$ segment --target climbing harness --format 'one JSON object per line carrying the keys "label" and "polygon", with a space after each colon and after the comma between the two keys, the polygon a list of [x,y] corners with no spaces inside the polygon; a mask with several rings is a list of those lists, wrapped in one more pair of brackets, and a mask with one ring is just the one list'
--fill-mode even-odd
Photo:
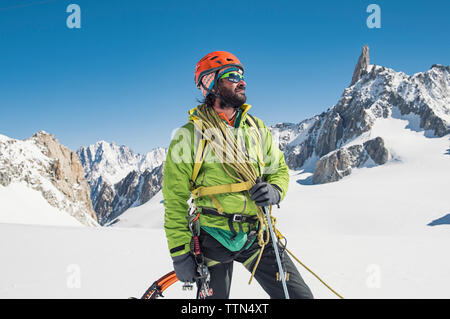
{"label": "climbing harness", "polygon": [[243,232],[242,223],[249,223],[252,227],[256,224],[258,220],[256,216],[252,216],[241,214],[230,214],[222,213],[222,214],[212,209],[211,209],[203,207],[201,209],[201,214],[206,215],[212,215],[228,219],[228,225],[230,230],[233,234],[233,236],[232,240],[237,237],[237,233],[233,225],[233,221],[234,222],[238,223],[240,232]]}

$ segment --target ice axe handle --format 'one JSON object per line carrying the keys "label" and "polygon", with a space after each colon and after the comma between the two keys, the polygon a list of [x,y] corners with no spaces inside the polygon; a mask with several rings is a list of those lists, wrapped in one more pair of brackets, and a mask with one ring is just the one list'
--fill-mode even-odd
{"label": "ice axe handle", "polygon": [[[276,259],[281,277],[282,284],[286,299],[290,299],[287,287],[285,274],[281,263],[281,259],[279,254],[277,241],[273,228],[271,220],[271,217],[269,212],[265,206],[262,206],[262,209],[267,219],[269,229],[273,244]],[[261,176],[257,176],[256,183],[258,183],[262,182]]]}

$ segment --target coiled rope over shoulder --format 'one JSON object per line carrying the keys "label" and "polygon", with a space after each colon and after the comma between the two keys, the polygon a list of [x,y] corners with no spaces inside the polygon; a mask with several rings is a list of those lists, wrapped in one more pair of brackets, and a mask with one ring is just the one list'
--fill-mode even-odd
{"label": "coiled rope over shoulder", "polygon": [[[239,140],[239,130],[236,137],[231,129],[230,130],[214,109],[205,105],[200,105],[197,109],[196,120],[193,121],[196,130],[202,135],[205,130],[216,133],[209,137],[208,143],[216,155],[221,155],[223,159],[232,157],[233,161],[220,161],[225,172],[238,183],[246,184],[243,190],[241,186],[233,185],[228,187],[234,187],[235,191],[247,191],[254,186],[259,175],[254,165],[250,160],[245,144],[244,139]],[[258,233],[258,244],[261,247],[250,277],[249,284],[251,283],[263,253],[265,247],[269,242],[270,237],[268,221],[261,206],[257,206],[257,217],[260,225]],[[307,270],[336,295],[342,299],[345,299],[328,285],[310,269],[306,266],[285,247],[283,247],[295,260]],[[224,212],[211,192],[209,194],[206,189],[199,189],[196,194],[194,187],[192,189],[197,197],[202,190],[205,195],[209,195],[217,207],[220,212]],[[285,238],[275,227],[276,220],[272,215],[272,208],[270,205],[269,209],[271,222],[279,241]],[[259,143],[258,145],[262,146],[262,141],[259,132],[255,132]],[[258,162],[260,166],[264,166],[261,157],[258,156]],[[199,142],[204,143],[205,140]],[[200,145],[204,148],[204,144]]]}
{"label": "coiled rope over shoulder", "polygon": [[[199,119],[194,121],[195,129],[201,134],[206,131],[213,135],[208,137],[208,142],[215,154],[223,159],[227,158],[227,161],[222,160],[220,162],[225,172],[238,183],[245,183],[246,189],[238,191],[247,191],[254,186],[259,175],[255,166],[250,160],[246,148],[244,139],[239,139],[239,130],[235,136],[234,130],[229,129],[222,119],[218,115],[213,108],[201,104],[197,109],[196,117]],[[261,248],[257,261],[254,266],[251,278],[250,283],[256,270],[264,248],[268,243],[270,238],[268,224],[267,220],[261,207],[257,206],[257,217],[260,225],[258,233],[258,243]],[[253,137],[258,139],[258,146],[262,143],[258,132],[253,132],[257,135]],[[260,167],[264,165],[260,156],[258,157]],[[219,211],[223,210],[219,207],[217,207]]]}

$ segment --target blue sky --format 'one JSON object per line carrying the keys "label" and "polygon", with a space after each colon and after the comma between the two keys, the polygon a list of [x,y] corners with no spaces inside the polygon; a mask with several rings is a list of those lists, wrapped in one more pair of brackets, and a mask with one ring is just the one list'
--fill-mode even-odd
{"label": "blue sky", "polygon": [[[39,130],[50,132],[63,144],[74,150],[101,140],[127,145],[136,152],[145,153],[158,146],[168,147],[172,131],[186,122],[187,112],[201,96],[193,84],[194,68],[198,60],[208,53],[217,50],[229,51],[236,55],[246,67],[247,102],[253,106],[251,113],[261,118],[269,125],[281,122],[297,122],[325,111],[337,102],[344,89],[348,86],[363,44],[370,45],[371,63],[382,65],[410,74],[427,70],[435,63],[449,65],[450,2],[446,0],[412,1],[401,0],[379,1],[350,0],[300,1],[228,1],[60,0],[0,0],[0,134],[23,140]],[[81,7],[81,29],[68,29],[66,7],[73,2]],[[373,2],[381,7],[381,29],[368,29],[366,7]]]}

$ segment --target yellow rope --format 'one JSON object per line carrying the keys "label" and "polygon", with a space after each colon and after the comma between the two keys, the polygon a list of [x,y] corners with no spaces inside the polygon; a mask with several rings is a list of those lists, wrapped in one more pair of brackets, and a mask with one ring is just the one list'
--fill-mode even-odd
{"label": "yellow rope", "polygon": [[[342,296],[333,289],[326,283],[316,274],[308,267],[295,256],[290,250],[285,247],[283,248],[302,266],[308,271],[315,277],[331,291],[337,296],[342,299],[344,299],[344,297]],[[278,229],[275,228],[275,222],[273,223],[275,232],[279,241],[285,238]]]}
{"label": "yellow rope", "polygon": [[[218,130],[219,136],[210,137],[209,142],[217,155],[221,152],[224,159],[225,151],[231,151],[234,160],[229,163],[225,163],[221,161],[222,166],[225,172],[231,177],[239,182],[250,182],[253,186],[256,182],[256,180],[259,175],[255,167],[249,160],[247,152],[243,149],[239,149],[237,140],[232,131],[227,127],[223,121],[212,108],[202,105],[197,108],[197,116],[201,121],[197,129],[201,131],[211,129]],[[269,240],[269,227],[264,213],[261,207],[257,206],[257,217],[260,224],[260,228],[258,234],[258,242],[261,248],[257,261],[255,264],[249,283],[251,283],[253,277],[262,255],[262,253]],[[227,166],[229,166],[235,174],[233,174],[228,170]]]}
{"label": "yellow rope", "polygon": [[343,299],[345,298],[342,296],[333,289],[326,283],[317,275],[309,268],[304,264],[295,256],[294,257],[293,253],[286,248],[286,251],[301,265],[307,270],[314,276],[331,291],[340,298]]}

